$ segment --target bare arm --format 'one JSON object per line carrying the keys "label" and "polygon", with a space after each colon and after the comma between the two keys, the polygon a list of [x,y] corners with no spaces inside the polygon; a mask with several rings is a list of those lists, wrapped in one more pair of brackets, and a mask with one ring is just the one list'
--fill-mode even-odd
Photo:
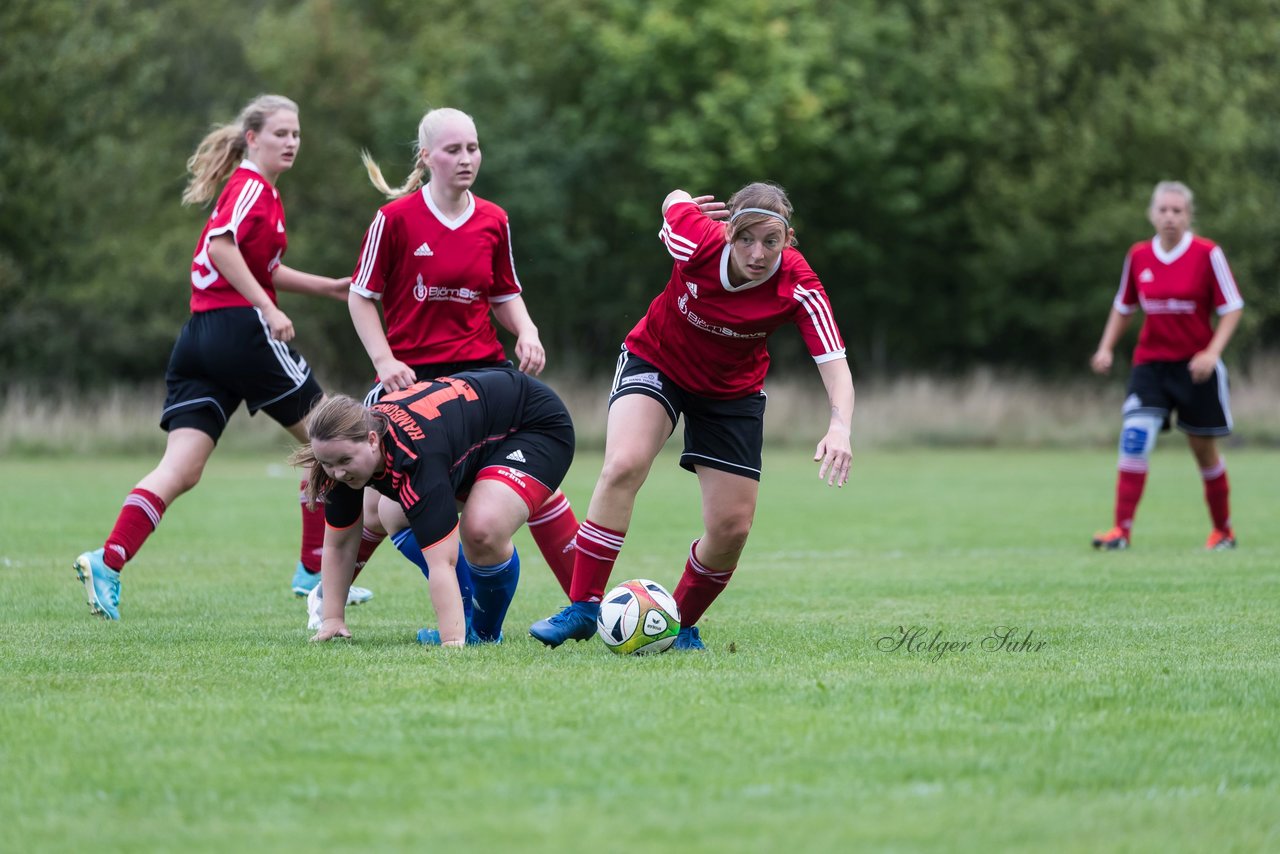
{"label": "bare arm", "polygon": [[277,290],[308,295],[326,297],[345,302],[351,277],[333,278],[307,273],[279,264],[272,273],[273,283]]}
{"label": "bare arm", "polygon": [[392,392],[401,390],[416,382],[417,378],[412,368],[395,357],[389,345],[376,302],[353,291],[348,291],[347,301],[353,324],[385,389]]}
{"label": "bare arm", "polygon": [[517,337],[515,348],[519,370],[535,376],[541,373],[545,365],[545,351],[540,341],[538,330],[533,322],[522,297],[518,296],[499,303],[494,303],[492,307],[493,314],[502,327]]}
{"label": "bare arm", "polygon": [[1189,368],[1193,381],[1197,383],[1207,380],[1212,374],[1226,347],[1238,326],[1242,315],[1242,309],[1236,309],[1220,316],[1213,336],[1206,348],[1193,356],[1189,363]]}
{"label": "bare arm", "polygon": [[422,550],[429,569],[429,592],[439,625],[441,645],[447,647],[464,646],[466,636],[466,626],[461,596],[456,575],[456,567],[458,548],[458,534],[456,526],[454,531],[446,538]]}
{"label": "bare arm", "polygon": [[355,567],[362,529],[362,520],[358,520],[344,529],[336,529],[326,526],[321,561],[321,581],[323,593],[322,626],[311,641],[325,641],[337,637],[351,638],[350,632],[345,624],[345,607],[348,595],[355,573]]}
{"label": "bare arm", "polygon": [[208,255],[210,262],[232,287],[261,312],[273,339],[287,342],[293,339],[295,333],[292,322],[273,302],[249,269],[233,237],[228,232],[214,236],[209,240]]}
{"label": "bare arm", "polygon": [[818,474],[819,479],[826,479],[828,484],[842,487],[848,480],[852,460],[851,441],[851,423],[854,407],[855,393],[850,370],[846,359],[835,359],[819,364],[818,368],[828,395],[830,410],[830,420],[827,433],[817,445],[814,460],[821,462]]}
{"label": "bare arm", "polygon": [[1113,363],[1113,352],[1116,344],[1124,334],[1131,322],[1133,315],[1120,313],[1113,305],[1111,309],[1097,349],[1091,360],[1091,366],[1093,371],[1098,374],[1105,374],[1109,372]]}

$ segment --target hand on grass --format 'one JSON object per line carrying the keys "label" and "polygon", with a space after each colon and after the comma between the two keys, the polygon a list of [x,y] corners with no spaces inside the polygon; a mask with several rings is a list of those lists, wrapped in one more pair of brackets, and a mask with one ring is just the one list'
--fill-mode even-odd
{"label": "hand on grass", "polygon": [[340,618],[330,618],[324,620],[321,627],[317,633],[311,638],[311,642],[323,642],[337,638],[350,639],[351,635],[345,624],[344,620]]}

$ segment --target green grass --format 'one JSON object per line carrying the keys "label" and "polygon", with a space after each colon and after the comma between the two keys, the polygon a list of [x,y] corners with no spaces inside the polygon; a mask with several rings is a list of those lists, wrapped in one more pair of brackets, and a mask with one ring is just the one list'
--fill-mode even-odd
{"label": "green grass", "polygon": [[[334,850],[584,851],[1115,850],[1253,851],[1280,848],[1280,453],[1233,450],[1229,458],[1240,550],[1220,555],[1199,550],[1209,527],[1191,455],[1171,441],[1156,454],[1133,551],[1102,555],[1087,549],[1088,534],[1109,524],[1114,455],[1098,451],[865,453],[856,460],[854,482],[839,492],[820,486],[802,453],[769,452],[756,527],[737,578],[701,623],[709,652],[620,659],[596,641],[546,651],[523,630],[561,605],[561,593],[523,532],[524,576],[501,647],[449,651],[418,648],[412,633],[430,620],[426,584],[387,546],[362,577],[377,598],[349,614],[354,643],[308,645],[302,606],[286,592],[296,551],[295,478],[272,457],[215,457],[200,487],[176,505],[125,577],[121,624],[91,620],[69,566],[76,552],[100,544],[124,496],[152,459],[0,460],[0,787],[0,825],[16,851],[202,851]],[[645,489],[615,580],[644,575],[674,587],[698,518],[695,481],[664,456]],[[902,627],[974,646],[944,655],[878,648]],[[1040,650],[990,652],[979,643],[999,625],[1032,632]],[[583,511],[600,458],[583,454],[565,488]]]}

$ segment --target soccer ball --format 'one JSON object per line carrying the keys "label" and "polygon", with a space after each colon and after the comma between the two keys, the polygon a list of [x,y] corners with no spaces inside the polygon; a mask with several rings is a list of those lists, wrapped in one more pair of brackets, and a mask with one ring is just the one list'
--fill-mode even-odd
{"label": "soccer ball", "polygon": [[613,652],[623,655],[639,655],[663,652],[672,645],[680,629],[679,614],[676,602],[664,587],[648,579],[634,579],[616,586],[603,597],[597,621],[597,632],[603,641]]}

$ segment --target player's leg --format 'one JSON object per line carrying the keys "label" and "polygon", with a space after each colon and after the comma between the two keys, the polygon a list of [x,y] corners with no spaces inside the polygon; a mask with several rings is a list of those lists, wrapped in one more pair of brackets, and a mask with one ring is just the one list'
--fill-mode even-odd
{"label": "player's leg", "polygon": [[479,640],[485,642],[501,641],[504,620],[519,581],[520,559],[512,539],[513,535],[528,519],[530,512],[525,500],[505,483],[496,479],[478,479],[474,484],[463,508],[460,523],[460,541],[465,558],[470,568],[474,597],[472,625]]}
{"label": "player's leg", "polygon": [[566,596],[570,596],[574,562],[574,541],[579,528],[579,524],[568,498],[560,489],[555,492],[527,521],[529,531],[541,554],[555,576]]}
{"label": "player's leg", "polygon": [[1122,411],[1122,428],[1119,441],[1113,525],[1109,531],[1095,533],[1092,539],[1093,548],[1103,550],[1122,550],[1130,545],[1136,511],[1144,490],[1148,472],[1150,455],[1167,420],[1172,402],[1162,387],[1163,363],[1135,365]]}
{"label": "player's leg", "polygon": [[195,427],[180,427],[169,431],[162,460],[129,493],[102,548],[81,554],[74,565],[78,576],[85,587],[87,600],[92,613],[111,619],[119,620],[120,575],[126,563],[134,557],[151,534],[158,526],[165,511],[177,498],[194,487],[199,481],[205,465],[216,445],[214,437]]}
{"label": "player's leg", "polygon": [[[415,534],[401,506],[395,501],[372,490],[366,490],[366,502],[373,500],[377,507],[376,514],[383,528],[387,532],[392,543],[403,556],[417,567],[424,577],[429,579],[429,568]],[[473,588],[470,568],[466,561],[460,543],[455,571],[462,603],[465,624],[470,627],[473,614]],[[425,627],[417,633],[420,644],[436,645],[440,643],[438,630]]]}
{"label": "player's leg", "polygon": [[674,427],[673,417],[666,406],[645,393],[615,396],[607,420],[605,458],[588,510],[574,541],[574,564],[569,606],[556,615],[533,624],[529,633],[553,648],[570,639],[584,640],[593,635],[600,602],[629,527],[637,493],[647,477],[653,462]]}
{"label": "player's leg", "polygon": [[737,566],[753,522],[760,483],[751,478],[699,465],[697,471],[701,492],[705,532],[693,542],[682,576],[673,593],[680,611],[682,632],[695,628],[703,615],[728,584]]}
{"label": "player's leg", "polygon": [[737,565],[754,519],[762,466],[764,395],[756,395],[733,401],[691,399],[686,409],[686,445],[680,465],[697,473],[701,493],[704,533],[691,546],[684,570],[673,594],[680,611],[681,629],[673,649],[703,649],[697,623],[729,582]]}
{"label": "player's leg", "polygon": [[1236,543],[1230,517],[1230,490],[1225,461],[1218,448],[1217,437],[1230,435],[1232,424],[1230,412],[1226,368],[1219,362],[1214,375],[1204,383],[1191,383],[1188,376],[1185,388],[1185,400],[1179,404],[1177,426],[1186,433],[1189,445],[1197,464],[1204,486],[1204,496],[1212,524],[1212,530],[1206,542],[1206,550],[1224,550],[1234,548]]}

